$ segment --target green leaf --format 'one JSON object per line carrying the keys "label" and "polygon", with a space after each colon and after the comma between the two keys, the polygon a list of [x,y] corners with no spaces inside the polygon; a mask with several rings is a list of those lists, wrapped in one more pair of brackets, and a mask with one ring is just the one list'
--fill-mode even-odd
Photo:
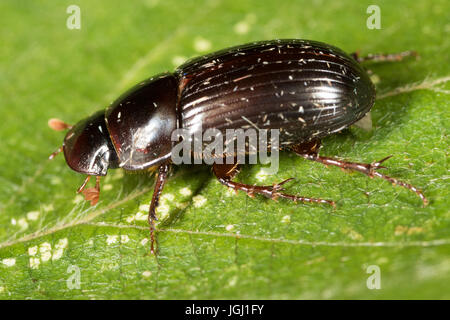
{"label": "green leaf", "polygon": [[[0,120],[0,297],[6,299],[106,299],[110,298],[187,299],[267,298],[272,299],[325,298],[450,298],[450,234],[448,151],[450,70],[449,1],[376,1],[381,10],[381,29],[369,30],[366,26],[368,1],[317,1],[203,0],[199,1],[149,0],[140,3],[119,1],[62,1],[44,2],[7,0],[0,3],[3,26],[0,30]],[[186,58],[232,45],[271,38],[308,38],[331,43],[349,52],[361,50],[361,54],[417,50],[421,59],[368,65],[377,83],[378,98],[372,111],[374,127],[370,133],[354,128],[324,140],[321,154],[368,162],[394,155],[386,164],[388,174],[421,188],[431,202],[425,209],[415,194],[381,180],[344,172],[307,161],[288,153],[281,153],[279,173],[264,177],[262,165],[245,166],[236,179],[250,183],[268,184],[295,177],[287,189],[293,193],[336,200],[337,208],[247,197],[243,192],[235,195],[219,184],[206,166],[183,166],[176,168],[164,191],[158,228],[159,257],[150,256],[145,210],[151,198],[153,177],[112,171],[103,182],[100,203],[93,208],[74,192],[84,178],[69,169],[61,156],[51,162],[46,159],[62,143],[63,135],[47,129],[47,119],[56,117],[72,123],[107,105],[126,89],[141,80],[165,70],[172,70]],[[67,6],[77,4],[81,10],[81,30],[66,29]],[[368,290],[368,266],[379,266],[381,274],[381,290]]]}

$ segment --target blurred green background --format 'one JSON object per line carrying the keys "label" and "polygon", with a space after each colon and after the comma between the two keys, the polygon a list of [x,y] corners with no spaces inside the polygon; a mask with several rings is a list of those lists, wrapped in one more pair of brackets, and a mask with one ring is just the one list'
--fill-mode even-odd
{"label": "blurred green background", "polygon": [[[176,299],[247,299],[450,298],[450,234],[448,155],[450,52],[450,3],[446,1],[288,1],[234,0],[62,1],[3,0],[0,4],[0,299],[102,299],[115,298]],[[149,254],[148,234],[145,211],[151,197],[153,177],[114,171],[103,180],[101,199],[97,207],[91,207],[74,193],[84,178],[69,169],[61,156],[49,163],[47,156],[62,144],[63,134],[48,130],[47,119],[56,117],[72,123],[107,105],[130,86],[154,74],[174,68],[190,57],[246,42],[274,38],[304,38],[327,42],[350,52],[361,50],[361,54],[417,50],[421,59],[369,65],[379,96],[372,111],[374,127],[370,133],[353,128],[323,141],[322,154],[367,162],[392,154],[394,158],[387,162],[389,174],[422,188],[431,202],[425,209],[414,194],[383,181],[308,162],[288,153],[281,153],[280,170],[276,175],[266,177],[262,166],[245,166],[237,179],[250,183],[268,184],[291,177],[298,178],[287,187],[291,193],[337,200],[337,210],[321,206],[272,201],[229,192],[215,181],[208,167],[178,167],[168,183],[158,213],[162,217],[158,234],[160,253],[157,259]],[[368,30],[366,8],[371,4],[379,5],[381,12],[381,29]],[[67,7],[74,4],[81,8],[81,30],[66,28]],[[381,290],[369,290],[367,267],[377,265],[381,273]]]}

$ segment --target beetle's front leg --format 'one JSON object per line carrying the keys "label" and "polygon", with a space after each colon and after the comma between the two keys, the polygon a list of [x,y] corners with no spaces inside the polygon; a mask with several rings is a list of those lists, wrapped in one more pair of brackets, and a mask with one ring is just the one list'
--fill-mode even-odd
{"label": "beetle's front leg", "polygon": [[154,222],[158,220],[156,214],[156,209],[159,203],[159,199],[167,179],[168,174],[170,166],[171,165],[167,162],[161,165],[160,165],[158,169],[158,173],[156,178],[156,182],[149,210],[148,220],[149,224],[150,231],[151,249],[151,253],[156,254],[154,247],[155,240],[154,233],[155,225],[154,227]]}
{"label": "beetle's front leg", "polygon": [[87,184],[92,176],[88,175],[81,186],[78,188],[77,193],[83,193],[84,196],[86,201],[90,201],[92,206],[96,205],[98,202],[100,194],[100,181],[101,177],[100,176],[96,176],[96,182],[95,187],[86,189],[85,188]]}
{"label": "beetle's front leg", "polygon": [[331,165],[339,167],[343,169],[357,171],[363,173],[371,178],[378,177],[388,181],[394,185],[398,185],[408,189],[416,193],[423,201],[424,205],[428,205],[428,201],[422,192],[414,186],[378,172],[377,169],[385,169],[386,167],[380,165],[393,156],[386,157],[379,161],[375,161],[369,164],[365,163],[350,162],[328,157],[319,156],[319,151],[321,144],[320,140],[313,140],[308,142],[296,145],[290,147],[290,149],[303,158],[321,163],[327,166]]}
{"label": "beetle's front leg", "polygon": [[413,51],[406,51],[398,53],[390,54],[370,54],[366,56],[362,57],[360,56],[359,51],[355,52],[350,55],[358,62],[361,63],[369,61],[378,62],[393,62],[400,61],[409,56],[418,57],[418,56],[417,52]]}

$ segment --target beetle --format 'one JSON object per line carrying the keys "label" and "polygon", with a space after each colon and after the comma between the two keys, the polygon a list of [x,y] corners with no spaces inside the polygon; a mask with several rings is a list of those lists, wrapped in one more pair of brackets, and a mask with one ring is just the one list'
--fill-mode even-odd
{"label": "beetle", "polygon": [[[409,51],[396,54],[361,57],[356,53],[350,55],[331,45],[315,41],[294,39],[255,42],[226,49],[193,59],[180,66],[172,73],[163,73],[137,84],[114,101],[105,111],[101,110],[72,126],[56,119],[49,120],[50,127],[56,130],[68,129],[62,146],[50,156],[51,160],[59,151],[64,153],[68,167],[87,176],[79,190],[92,205],[98,202],[100,189],[100,177],[107,174],[108,169],[120,168],[130,171],[157,168],[157,176],[148,216],[151,238],[151,252],[154,252],[154,225],[158,201],[168,176],[173,145],[171,134],[175,129],[184,128],[193,132],[215,128],[222,130],[247,127],[249,122],[258,128],[280,130],[281,149],[289,150],[308,160],[360,172],[372,178],[378,177],[413,191],[427,204],[427,199],[420,190],[409,184],[383,174],[378,171],[389,157],[370,163],[350,162],[319,155],[320,139],[345,129],[364,117],[373,106],[375,99],[375,88],[361,63],[367,61],[397,61],[415,52]],[[282,198],[295,201],[335,205],[334,201],[293,195],[284,192],[282,185],[291,179],[269,186],[249,185],[233,181],[240,163],[226,164],[213,163],[212,170],[220,183],[230,188],[243,191],[250,195],[259,194],[271,199]],[[96,187],[84,189],[92,175],[96,177]]]}

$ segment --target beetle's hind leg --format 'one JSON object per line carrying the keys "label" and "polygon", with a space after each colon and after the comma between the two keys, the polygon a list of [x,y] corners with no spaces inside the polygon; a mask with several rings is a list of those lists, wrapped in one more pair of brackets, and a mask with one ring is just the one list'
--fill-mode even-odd
{"label": "beetle's hind leg", "polygon": [[358,51],[351,54],[351,55],[357,62],[361,63],[369,61],[378,62],[395,62],[403,60],[404,58],[412,56],[417,58],[418,56],[417,52],[413,51],[406,51],[398,53],[390,54],[370,54],[366,56],[362,57],[360,55]]}
{"label": "beetle's hind leg", "polygon": [[428,205],[428,201],[422,192],[414,186],[378,172],[377,170],[387,168],[381,165],[385,161],[393,156],[386,157],[381,160],[373,162],[369,164],[363,163],[350,162],[332,158],[320,156],[319,151],[321,144],[320,140],[312,140],[312,141],[296,145],[290,147],[290,149],[303,158],[321,163],[327,166],[331,165],[339,167],[343,169],[357,171],[369,176],[370,178],[377,177],[381,178],[390,182],[394,185],[398,185],[408,189],[416,193],[423,201],[424,205]]}
{"label": "beetle's hind leg", "polygon": [[246,192],[251,198],[257,193],[273,200],[280,198],[282,198],[297,202],[321,203],[335,206],[334,202],[330,200],[311,198],[293,195],[281,192],[283,190],[282,185],[294,179],[293,178],[287,179],[279,183],[277,183],[271,186],[262,186],[250,185],[232,181],[234,177],[238,172],[238,164],[213,164],[213,171],[219,182],[224,185],[237,191],[240,190]]}

